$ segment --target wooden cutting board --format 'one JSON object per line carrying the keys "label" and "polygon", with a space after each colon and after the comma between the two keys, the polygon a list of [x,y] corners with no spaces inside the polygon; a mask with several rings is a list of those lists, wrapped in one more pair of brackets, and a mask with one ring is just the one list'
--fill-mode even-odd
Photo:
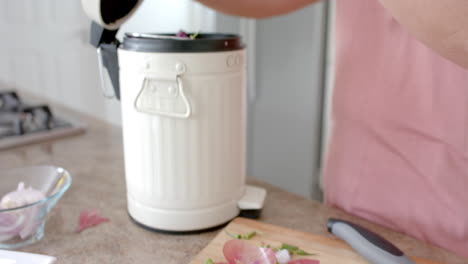
{"label": "wooden cutting board", "polygon": [[[365,264],[369,263],[360,256],[349,246],[341,240],[293,230],[278,226],[263,223],[256,221],[243,218],[236,218],[227,226],[192,260],[191,264],[204,264],[207,259],[211,258],[214,262],[225,261],[225,259],[222,251],[224,243],[232,238],[225,233],[227,232],[234,234],[247,234],[253,231],[259,233],[248,241],[259,246],[263,243],[275,247],[280,247],[281,243],[285,243],[296,246],[308,252],[318,254],[313,256],[301,257],[302,258],[308,258],[320,260],[321,264]],[[438,264],[435,262],[418,258],[413,258],[417,264]]]}

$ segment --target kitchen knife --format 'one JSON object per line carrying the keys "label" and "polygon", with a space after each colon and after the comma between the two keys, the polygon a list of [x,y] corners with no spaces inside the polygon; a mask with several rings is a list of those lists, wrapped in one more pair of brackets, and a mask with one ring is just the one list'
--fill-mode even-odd
{"label": "kitchen knife", "polygon": [[351,247],[372,264],[416,264],[408,257],[398,248],[380,236],[358,225],[342,220],[331,218],[328,221],[328,231],[347,242]]}

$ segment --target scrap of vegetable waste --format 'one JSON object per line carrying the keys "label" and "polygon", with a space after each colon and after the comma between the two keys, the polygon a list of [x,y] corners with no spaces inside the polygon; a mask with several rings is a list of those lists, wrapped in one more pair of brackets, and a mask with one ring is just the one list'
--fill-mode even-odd
{"label": "scrap of vegetable waste", "polygon": [[257,234],[256,230],[249,233],[244,235],[240,234],[232,234],[226,231],[226,234],[231,237],[236,239],[240,239],[249,240]]}
{"label": "scrap of vegetable waste", "polygon": [[0,210],[5,210],[0,212],[0,242],[8,241],[18,236],[22,239],[24,239],[33,234],[41,223],[40,211],[41,213],[40,206],[35,206],[27,207],[27,206],[45,199],[45,194],[31,187],[26,188],[24,183],[20,182],[16,190],[8,193],[1,198],[0,203]]}
{"label": "scrap of vegetable waste", "polygon": [[38,190],[34,189],[30,186],[31,187],[25,188],[24,182],[20,182],[16,190],[6,194],[2,198],[0,202],[0,209],[10,209],[28,205],[39,201],[45,198],[45,194]]}
{"label": "scrap of vegetable waste", "polygon": [[227,262],[216,262],[209,258],[205,261],[205,264],[320,264],[320,260],[308,259],[292,259],[292,256],[296,255],[301,256],[308,256],[315,255],[301,249],[296,246],[284,243],[282,244],[280,248],[275,248],[269,245],[259,247],[252,244],[247,241],[258,233],[254,231],[244,235],[240,234],[233,234],[226,232],[228,236],[235,238],[226,242],[223,247],[223,253]]}
{"label": "scrap of vegetable waste", "polygon": [[185,32],[182,30],[181,30],[174,36],[181,38],[192,39],[192,40],[196,39],[196,38],[199,34],[198,32],[193,34],[189,35]]}
{"label": "scrap of vegetable waste", "polygon": [[108,218],[98,215],[97,211],[93,209],[92,210],[88,210],[84,209],[81,213],[79,217],[79,221],[78,226],[76,230],[77,234],[84,230],[94,226],[96,226],[102,223],[111,221]]}

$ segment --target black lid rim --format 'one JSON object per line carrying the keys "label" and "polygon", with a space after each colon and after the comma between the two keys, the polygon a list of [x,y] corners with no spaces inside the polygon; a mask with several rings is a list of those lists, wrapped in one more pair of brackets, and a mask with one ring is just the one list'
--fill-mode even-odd
{"label": "black lid rim", "polygon": [[[171,34],[165,33],[161,34],[147,33],[126,33],[122,44],[119,48],[126,50],[140,52],[183,53],[209,52],[232,51],[244,49],[244,45],[241,43],[241,39],[239,35],[218,33],[204,33],[197,35],[197,38],[193,39],[176,37],[175,34]],[[186,35],[192,34],[191,32]]]}

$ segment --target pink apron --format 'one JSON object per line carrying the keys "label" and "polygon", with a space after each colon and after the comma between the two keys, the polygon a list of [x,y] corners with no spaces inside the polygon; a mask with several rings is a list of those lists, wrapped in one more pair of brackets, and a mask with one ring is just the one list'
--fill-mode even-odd
{"label": "pink apron", "polygon": [[396,22],[377,0],[341,0],[337,2],[337,47],[336,82],[333,101],[333,111],[334,125],[325,174],[325,199],[327,203],[343,209],[351,213],[463,255],[468,257],[468,71],[446,60],[410,36],[401,25]]}

